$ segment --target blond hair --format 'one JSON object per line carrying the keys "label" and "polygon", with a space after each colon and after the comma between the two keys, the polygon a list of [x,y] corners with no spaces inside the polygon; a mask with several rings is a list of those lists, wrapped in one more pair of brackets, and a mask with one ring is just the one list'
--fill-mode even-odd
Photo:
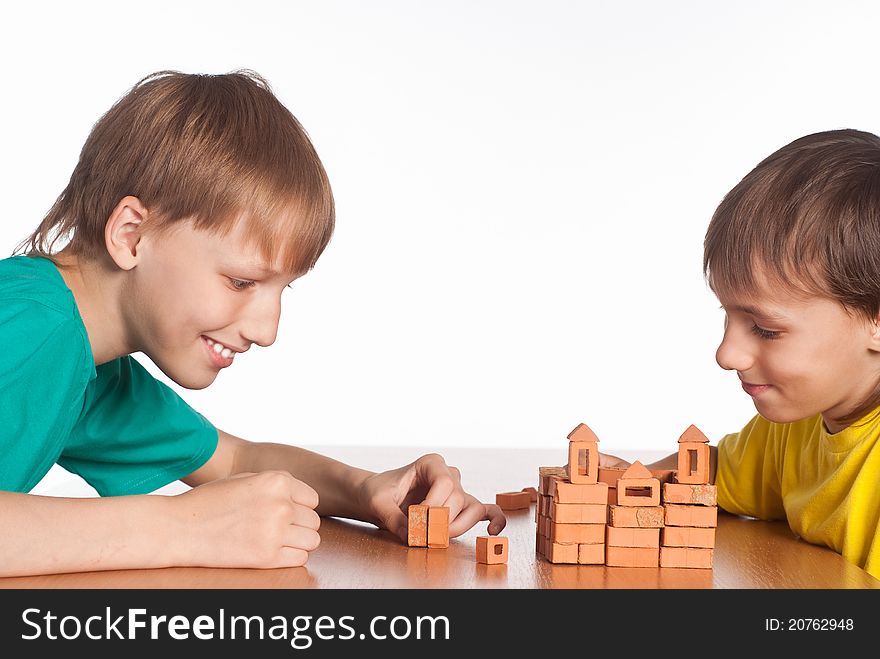
{"label": "blond hair", "polygon": [[104,227],[116,204],[127,195],[136,196],[151,213],[151,221],[145,224],[145,230],[164,231],[183,220],[192,220],[194,227],[225,235],[240,221],[247,221],[247,238],[268,263],[281,263],[289,272],[302,273],[312,268],[331,238],[335,220],[334,202],[328,177],[306,132],[294,116],[277,100],[267,81],[253,71],[242,70],[220,75],[187,74],[163,70],[145,77],[116,102],[92,127],[67,186],[34,232],[13,251],[52,259],[60,240],[70,252],[87,259],[96,259],[104,248]]}

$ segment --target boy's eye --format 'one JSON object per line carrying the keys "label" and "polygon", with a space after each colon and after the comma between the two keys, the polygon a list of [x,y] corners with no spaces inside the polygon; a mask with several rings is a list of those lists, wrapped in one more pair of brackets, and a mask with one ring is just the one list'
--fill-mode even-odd
{"label": "boy's eye", "polygon": [[753,324],[752,333],[761,338],[766,339],[775,339],[780,338],[781,332],[768,330],[765,329]]}
{"label": "boy's eye", "polygon": [[233,287],[237,290],[244,290],[251,287],[255,285],[255,282],[246,280],[241,280],[233,278],[230,278],[230,281]]}

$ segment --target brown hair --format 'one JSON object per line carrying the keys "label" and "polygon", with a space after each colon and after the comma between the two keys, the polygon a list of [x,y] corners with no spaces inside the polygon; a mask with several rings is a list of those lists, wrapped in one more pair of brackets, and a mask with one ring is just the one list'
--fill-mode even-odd
{"label": "brown hair", "polygon": [[113,105],[92,128],[68,184],[34,233],[13,251],[52,259],[57,241],[67,241],[65,249],[87,259],[95,259],[103,252],[105,223],[119,201],[128,194],[138,198],[157,220],[146,224],[145,230],[165,231],[181,220],[192,219],[195,227],[226,235],[239,220],[247,222],[247,237],[269,264],[280,261],[290,273],[302,273],[312,268],[331,238],[335,220],[334,200],[326,172],[302,126],[274,95],[267,81],[251,70],[241,70],[221,75],[184,74],[176,71],[160,71],[141,80]]}
{"label": "brown hair", "polygon": [[[772,284],[802,295],[818,295],[838,301],[845,309],[871,320],[880,312],[880,137],[870,133],[848,129],[816,133],[799,138],[764,159],[726,195],[714,213],[705,236],[703,270],[711,289],[745,292],[755,289],[755,273],[759,268]],[[876,392],[839,422],[851,423],[880,405],[880,384]]]}

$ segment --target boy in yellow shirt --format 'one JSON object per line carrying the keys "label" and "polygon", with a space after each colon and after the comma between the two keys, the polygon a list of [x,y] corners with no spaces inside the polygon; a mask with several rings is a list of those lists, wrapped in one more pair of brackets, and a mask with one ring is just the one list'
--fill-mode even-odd
{"label": "boy in yellow shirt", "polygon": [[[160,72],[140,81],[93,126],[68,185],[36,231],[18,248],[24,253],[0,261],[0,513],[0,577],[87,570],[188,566],[276,568],[303,565],[319,543],[319,516],[339,516],[371,522],[406,540],[409,503],[449,506],[449,535],[454,538],[486,519],[490,535],[500,533],[506,521],[498,506],[482,503],[463,490],[458,470],[433,453],[397,469],[375,474],[290,445],[250,442],[219,430],[129,356],[142,351],[172,380],[188,389],[203,389],[253,345],[268,347],[276,340],[283,289],[314,266],[334,231],[335,210],[327,175],[305,131],[257,74],[245,71],[215,76]],[[102,498],[70,499],[26,494],[56,462],[92,483]],[[145,495],[179,478],[193,489],[174,497]]]}
{"label": "boy in yellow shirt", "polygon": [[[717,486],[718,505],[729,512],[767,519],[786,519],[794,532],[809,542],[827,546],[880,579],[880,267],[880,137],[851,129],[810,134],[790,143],[763,160],[725,196],[709,224],[704,243],[704,274],[726,313],[725,332],[715,358],[722,368],[736,372],[746,393],[751,396],[758,413],[740,432],[724,436],[711,451],[711,478]],[[675,469],[675,455],[651,465],[656,469]],[[603,456],[603,465],[616,465],[614,456]]]}

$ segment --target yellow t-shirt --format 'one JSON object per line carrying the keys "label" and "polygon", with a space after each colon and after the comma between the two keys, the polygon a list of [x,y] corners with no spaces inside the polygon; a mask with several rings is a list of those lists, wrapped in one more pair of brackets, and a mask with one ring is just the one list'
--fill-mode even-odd
{"label": "yellow t-shirt", "polygon": [[875,577],[880,578],[880,412],[878,408],[861,420],[835,434],[828,434],[820,414],[792,423],[773,423],[757,414],[742,431],[726,436],[719,441],[716,482],[718,505],[729,512],[766,519],[786,519],[794,532],[808,542],[828,546]]}

